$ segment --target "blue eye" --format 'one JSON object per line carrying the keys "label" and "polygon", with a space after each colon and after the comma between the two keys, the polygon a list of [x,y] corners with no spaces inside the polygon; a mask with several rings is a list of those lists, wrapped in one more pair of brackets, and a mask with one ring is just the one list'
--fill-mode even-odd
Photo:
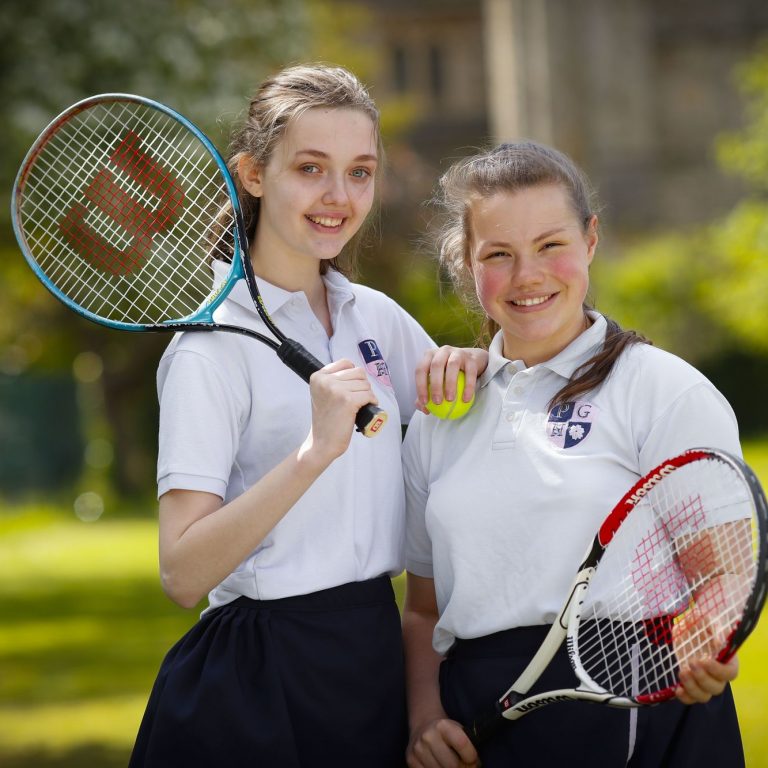
{"label": "blue eye", "polygon": [[369,177],[373,174],[369,169],[363,168],[357,168],[352,171],[352,176],[356,178],[364,178]]}
{"label": "blue eye", "polygon": [[318,173],[320,170],[318,166],[311,164],[304,165],[300,167],[302,171],[308,173]]}

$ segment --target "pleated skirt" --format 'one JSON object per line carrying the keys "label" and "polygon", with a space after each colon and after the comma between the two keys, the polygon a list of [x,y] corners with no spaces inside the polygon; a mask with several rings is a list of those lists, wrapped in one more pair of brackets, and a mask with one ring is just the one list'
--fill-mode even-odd
{"label": "pleated skirt", "polygon": [[181,768],[237,766],[295,768],[334,766],[365,766],[369,768],[402,768],[407,740],[407,725],[400,618],[389,577],[349,584],[303,596],[261,602],[242,597],[207,614],[168,652],[154,685],[130,761],[130,768]]}

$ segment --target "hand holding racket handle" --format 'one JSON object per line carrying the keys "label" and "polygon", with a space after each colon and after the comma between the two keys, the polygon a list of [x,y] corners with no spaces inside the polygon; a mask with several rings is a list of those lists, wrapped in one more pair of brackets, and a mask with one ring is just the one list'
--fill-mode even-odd
{"label": "hand holding racket handle", "polygon": [[[295,340],[286,338],[276,350],[277,354],[281,361],[308,382],[311,375],[322,368],[323,364],[308,351],[305,347]],[[368,404],[358,411],[355,421],[357,430],[367,437],[375,436],[387,420],[387,413],[373,404]]]}

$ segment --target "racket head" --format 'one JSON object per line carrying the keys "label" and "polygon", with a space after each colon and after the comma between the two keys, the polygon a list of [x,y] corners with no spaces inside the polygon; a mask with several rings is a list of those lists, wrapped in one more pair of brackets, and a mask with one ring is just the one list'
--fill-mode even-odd
{"label": "racket head", "polygon": [[[243,254],[247,252],[237,191],[225,162],[212,143],[192,122],[168,107],[145,97],[108,92],[79,101],[52,120],[29,150],[16,176],[11,201],[13,230],[27,262],[44,285],[62,302],[88,320],[123,330],[160,330],[169,325],[214,325],[213,312],[244,275]],[[213,259],[218,261],[215,275],[211,267]]]}
{"label": "racket head", "polygon": [[585,564],[587,575],[570,607],[567,644],[571,663],[584,688],[593,691],[606,691],[635,704],[652,704],[674,697],[682,670],[694,659],[712,657],[727,662],[754,628],[765,602],[768,571],[768,505],[757,477],[742,460],[718,449],[693,449],[660,464],[632,487],[602,524]]}

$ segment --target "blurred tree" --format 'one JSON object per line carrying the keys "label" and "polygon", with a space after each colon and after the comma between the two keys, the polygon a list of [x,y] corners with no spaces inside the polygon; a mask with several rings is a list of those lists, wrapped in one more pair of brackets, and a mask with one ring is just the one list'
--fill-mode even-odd
{"label": "blurred tree", "polygon": [[747,181],[749,192],[727,215],[707,226],[682,234],[663,234],[639,240],[626,248],[620,259],[599,259],[594,268],[594,289],[599,306],[627,326],[639,329],[660,345],[699,365],[723,390],[747,428],[768,428],[768,417],[755,418],[753,398],[754,388],[748,377],[768,373],[768,42],[737,71],[738,81],[745,98],[745,127],[741,132],[722,136],[715,147],[722,169]]}
{"label": "blurred tree", "polygon": [[[169,103],[203,127],[219,147],[225,149],[230,124],[247,103],[247,97],[265,73],[301,56],[310,25],[303,0],[163,0],[133,0],[128,3],[104,3],[99,0],[6,0],[0,7],[0,97],[3,111],[4,152],[0,156],[0,187],[7,196],[20,161],[35,137],[54,116],[76,100],[101,91],[135,92]],[[87,350],[101,359],[101,385],[114,455],[111,471],[112,481],[122,493],[150,490],[152,484],[156,425],[155,366],[168,336],[132,336],[109,331],[76,317],[42,289],[11,240],[8,203],[0,208],[0,286],[0,374],[37,381],[38,374],[69,375],[76,355]],[[32,407],[25,412],[28,420],[50,419],[50,411]],[[60,400],[60,413],[64,419],[68,401]],[[73,440],[70,451],[80,452],[79,440]],[[5,441],[0,450],[6,454],[14,448]],[[31,452],[27,461],[41,460]]]}

